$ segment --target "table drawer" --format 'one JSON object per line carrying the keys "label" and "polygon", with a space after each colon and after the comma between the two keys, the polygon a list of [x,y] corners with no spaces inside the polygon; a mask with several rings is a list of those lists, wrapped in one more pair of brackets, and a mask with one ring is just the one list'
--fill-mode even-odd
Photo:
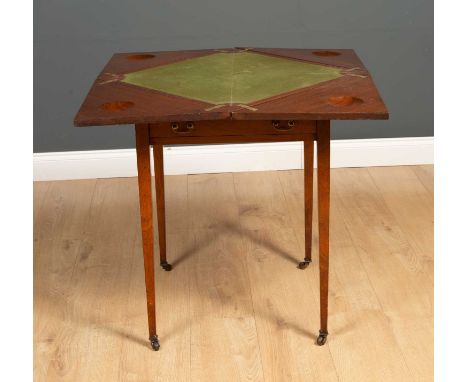
{"label": "table drawer", "polygon": [[247,136],[270,135],[294,135],[315,134],[316,128],[316,122],[308,120],[300,121],[285,120],[277,121],[251,121],[229,120],[216,120],[212,121],[176,122],[165,122],[150,124],[150,138],[175,137],[179,136],[184,137],[198,137]]}

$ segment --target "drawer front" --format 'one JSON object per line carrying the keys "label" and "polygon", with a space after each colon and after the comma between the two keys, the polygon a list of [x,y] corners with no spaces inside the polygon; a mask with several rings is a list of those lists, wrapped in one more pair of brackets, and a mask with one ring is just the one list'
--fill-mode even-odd
{"label": "drawer front", "polygon": [[215,121],[174,122],[165,122],[150,124],[150,138],[175,137],[198,137],[247,136],[270,135],[294,135],[315,134],[316,128],[316,121],[294,121],[290,120],[272,121],[251,121],[229,120],[219,120]]}

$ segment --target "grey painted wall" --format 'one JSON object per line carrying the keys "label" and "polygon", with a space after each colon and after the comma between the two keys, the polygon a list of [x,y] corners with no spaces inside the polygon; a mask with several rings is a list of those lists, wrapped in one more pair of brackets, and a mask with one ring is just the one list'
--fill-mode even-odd
{"label": "grey painted wall", "polygon": [[129,148],[134,146],[133,130],[130,126],[108,127],[73,128],[72,120],[96,75],[114,52],[215,48],[242,46],[313,48],[354,48],[371,72],[391,113],[390,121],[333,122],[333,139],[389,137],[433,136],[433,3],[429,0],[327,0],[320,1],[300,0],[165,0],[142,1],[120,0],[35,0],[34,45],[34,152]]}

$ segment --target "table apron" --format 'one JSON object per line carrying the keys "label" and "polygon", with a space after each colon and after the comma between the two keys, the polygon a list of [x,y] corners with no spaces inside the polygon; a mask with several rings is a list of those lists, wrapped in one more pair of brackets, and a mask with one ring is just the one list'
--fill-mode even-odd
{"label": "table apron", "polygon": [[[151,145],[164,144],[162,145],[185,144],[213,144],[246,143],[259,143],[276,142],[299,141],[310,139],[310,135],[304,135],[297,134],[295,135],[276,135],[236,136],[219,136],[197,137],[179,137],[173,138],[169,137],[151,138],[150,143]],[[316,140],[315,135],[312,139]]]}
{"label": "table apron", "polygon": [[248,121],[225,120],[221,121],[172,122],[149,124],[150,144],[159,144],[222,143],[272,142],[287,141],[302,141],[316,136],[316,121],[263,121]]}

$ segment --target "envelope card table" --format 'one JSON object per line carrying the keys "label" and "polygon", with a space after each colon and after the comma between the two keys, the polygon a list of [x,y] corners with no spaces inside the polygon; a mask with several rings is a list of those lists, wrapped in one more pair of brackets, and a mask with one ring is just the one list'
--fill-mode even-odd
{"label": "envelope card table", "polygon": [[150,343],[154,351],[160,348],[156,327],[153,244],[153,215],[150,161],[150,146],[153,146],[159,240],[160,264],[167,272],[173,269],[166,257],[165,209],[163,159],[163,144],[207,144],[294,141],[304,141],[304,170],[305,258],[297,267],[304,270],[311,261],[312,233],[312,202],[314,145],[317,141],[320,299],[320,328],[316,343],[322,346],[327,340],[329,251],[330,161],[330,120],[388,119],[388,112],[368,72],[353,50],[242,48],[224,49],[115,54],[98,76],[74,120],[76,126],[131,124],[135,125],[141,223]]}

